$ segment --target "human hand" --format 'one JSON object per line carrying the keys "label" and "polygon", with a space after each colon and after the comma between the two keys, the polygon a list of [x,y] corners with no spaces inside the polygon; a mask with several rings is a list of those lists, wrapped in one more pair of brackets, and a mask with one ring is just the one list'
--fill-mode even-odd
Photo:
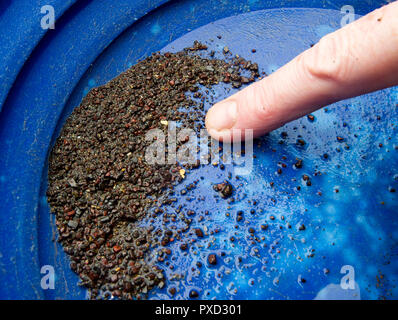
{"label": "human hand", "polygon": [[337,101],[393,86],[398,84],[398,1],[376,10],[336,31],[325,36],[315,45],[302,53],[272,74],[213,106],[206,115],[206,126],[209,133],[212,137],[219,140],[232,139],[232,129],[240,131],[244,138],[244,129],[252,129],[255,137],[275,129],[286,123],[309,113],[319,108]]}

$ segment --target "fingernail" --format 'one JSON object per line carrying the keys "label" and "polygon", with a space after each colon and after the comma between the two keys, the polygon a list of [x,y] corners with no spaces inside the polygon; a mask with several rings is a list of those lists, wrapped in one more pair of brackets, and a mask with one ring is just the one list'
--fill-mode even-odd
{"label": "fingernail", "polygon": [[207,128],[219,131],[231,129],[234,125],[237,119],[237,105],[235,101],[226,101],[219,103],[215,104],[212,108],[210,108],[207,114],[206,119]]}

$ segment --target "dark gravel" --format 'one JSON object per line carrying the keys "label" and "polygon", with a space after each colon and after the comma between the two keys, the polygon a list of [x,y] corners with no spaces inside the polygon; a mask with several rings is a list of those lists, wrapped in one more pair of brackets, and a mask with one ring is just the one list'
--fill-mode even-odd
{"label": "dark gravel", "polygon": [[[52,211],[56,216],[56,223],[59,233],[59,240],[71,261],[71,267],[79,276],[83,285],[90,289],[91,298],[116,296],[122,299],[145,298],[147,292],[156,286],[164,288],[166,281],[163,271],[157,266],[153,248],[157,246],[166,246],[174,234],[169,230],[160,237],[155,237],[151,229],[138,227],[137,222],[147,216],[151,208],[158,207],[158,215],[162,214],[161,205],[175,201],[168,196],[168,191],[183,178],[181,174],[182,167],[178,164],[152,165],[145,162],[145,150],[151,142],[144,139],[148,130],[158,128],[166,132],[167,128],[161,121],[170,120],[182,122],[184,126],[198,130],[203,127],[204,118],[203,105],[188,98],[186,92],[193,92],[199,98],[198,85],[210,87],[221,82],[228,83],[235,87],[251,82],[258,76],[258,66],[241,58],[231,58],[227,61],[204,58],[194,54],[199,50],[207,50],[205,45],[195,42],[193,46],[178,53],[153,54],[106,84],[90,91],[66,122],[50,154],[48,175],[49,183],[47,194]],[[226,185],[220,192],[225,197],[229,197],[233,189]],[[252,75],[244,77],[240,74],[244,68]],[[199,294],[193,290],[189,295],[195,299]],[[203,238],[203,232],[198,228],[196,235]],[[178,111],[182,107],[189,108],[189,112]],[[182,250],[188,241],[182,241]]]}

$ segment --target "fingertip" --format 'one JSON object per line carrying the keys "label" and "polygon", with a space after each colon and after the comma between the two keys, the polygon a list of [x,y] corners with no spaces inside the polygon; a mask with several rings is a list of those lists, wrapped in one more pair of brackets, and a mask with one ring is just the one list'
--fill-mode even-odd
{"label": "fingertip", "polygon": [[214,139],[223,142],[231,142],[232,136],[232,131],[228,129],[221,130],[209,129],[207,126],[207,131],[210,136]]}
{"label": "fingertip", "polygon": [[237,119],[238,111],[237,103],[233,100],[227,99],[216,104],[211,107],[207,113],[205,123],[206,121],[206,126],[208,130],[214,130],[219,131],[231,129],[235,124]]}

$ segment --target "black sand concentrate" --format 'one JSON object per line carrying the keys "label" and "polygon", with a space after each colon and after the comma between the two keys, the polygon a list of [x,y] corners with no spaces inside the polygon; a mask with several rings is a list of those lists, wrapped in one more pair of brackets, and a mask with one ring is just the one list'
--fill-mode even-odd
{"label": "black sand concentrate", "polygon": [[[51,153],[49,161],[49,187],[47,193],[51,209],[55,213],[60,241],[71,260],[71,268],[80,276],[83,285],[90,289],[91,298],[116,296],[123,299],[144,298],[146,293],[156,286],[165,287],[164,272],[155,265],[156,261],[152,249],[158,246],[167,246],[168,240],[173,237],[184,242],[184,234],[189,238],[189,223],[181,230],[163,230],[161,236],[150,228],[142,228],[137,225],[156,206],[157,218],[161,219],[162,205],[170,200],[169,193],[191,166],[185,165],[185,169],[177,163],[160,165],[147,164],[144,152],[153,141],[146,141],[146,133],[153,128],[167,131],[166,121],[176,121],[187,127],[197,131],[203,127],[204,118],[203,103],[195,102],[186,95],[191,91],[195,98],[206,99],[199,91],[199,84],[208,88],[221,82],[230,83],[234,88],[253,81],[259,76],[257,65],[238,57],[233,58],[229,52],[225,53],[227,61],[202,57],[194,55],[196,51],[207,49],[205,45],[195,42],[194,46],[178,53],[153,54],[101,87],[92,89],[68,119]],[[219,191],[227,198],[233,186],[223,185]],[[242,70],[251,75],[246,77],[241,75]],[[185,141],[177,142],[177,148]],[[209,257],[210,264],[216,260]]]}

